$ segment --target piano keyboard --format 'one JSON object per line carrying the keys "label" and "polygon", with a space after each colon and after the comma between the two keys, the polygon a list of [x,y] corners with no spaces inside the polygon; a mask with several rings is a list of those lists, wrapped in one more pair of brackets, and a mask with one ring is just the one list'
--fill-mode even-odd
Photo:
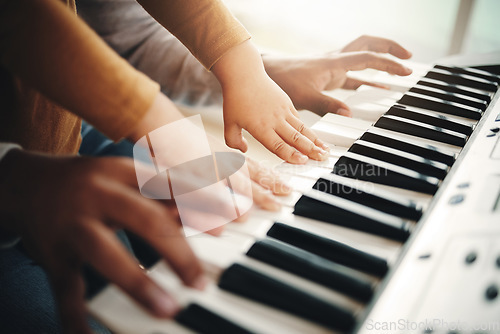
{"label": "piano keyboard", "polygon": [[345,101],[353,110],[353,119],[328,113],[312,127],[321,138],[332,146],[329,159],[323,162],[311,161],[302,166],[283,163],[276,169],[288,178],[295,192],[283,200],[284,207],[278,215],[257,210],[246,223],[229,223],[222,236],[197,235],[188,239],[213,281],[204,292],[185,288],[162,261],[152,268],[148,274],[177,298],[184,308],[174,320],[159,320],[148,315],[115,287],[109,287],[88,304],[92,312],[117,333],[332,333],[360,332],[447,333],[453,323],[463,322],[464,333],[476,333],[473,326],[496,325],[492,330],[481,328],[481,333],[499,333],[500,245],[500,105],[497,92],[500,76],[481,70],[437,65],[409,78],[402,79],[390,91],[365,86]]}

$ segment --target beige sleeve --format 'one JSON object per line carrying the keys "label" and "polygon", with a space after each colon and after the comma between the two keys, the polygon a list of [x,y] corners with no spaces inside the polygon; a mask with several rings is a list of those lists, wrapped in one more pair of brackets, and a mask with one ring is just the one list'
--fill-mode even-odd
{"label": "beige sleeve", "polygon": [[160,23],[180,40],[201,63],[208,69],[212,67],[220,57],[230,49],[250,38],[249,34],[246,30],[237,20],[220,0],[138,0],[149,13]]}
{"label": "beige sleeve", "polygon": [[115,140],[128,135],[135,125],[148,110],[159,90],[160,86],[133,68],[113,51],[80,19],[60,1],[48,0],[0,0],[0,63],[15,75],[58,104],[87,120],[111,138]]}

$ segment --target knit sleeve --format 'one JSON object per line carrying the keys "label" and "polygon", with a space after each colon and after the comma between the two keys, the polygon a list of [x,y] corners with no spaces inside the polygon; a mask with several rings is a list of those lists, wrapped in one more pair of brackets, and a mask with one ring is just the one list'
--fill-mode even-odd
{"label": "knit sleeve", "polygon": [[229,50],[233,47],[249,39],[250,35],[220,0],[138,0],[151,15],[168,30],[178,38],[205,67],[206,69],[210,69],[217,61],[221,57]]}

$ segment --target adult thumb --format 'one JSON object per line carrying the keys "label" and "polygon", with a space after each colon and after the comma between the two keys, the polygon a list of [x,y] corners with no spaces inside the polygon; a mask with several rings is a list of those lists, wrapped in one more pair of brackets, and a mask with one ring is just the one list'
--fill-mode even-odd
{"label": "adult thumb", "polygon": [[351,112],[349,108],[346,104],[339,100],[323,94],[317,91],[311,91],[306,101],[303,101],[303,106],[307,109],[319,115],[319,116],[323,116],[327,113],[332,113],[341,115],[351,117]]}

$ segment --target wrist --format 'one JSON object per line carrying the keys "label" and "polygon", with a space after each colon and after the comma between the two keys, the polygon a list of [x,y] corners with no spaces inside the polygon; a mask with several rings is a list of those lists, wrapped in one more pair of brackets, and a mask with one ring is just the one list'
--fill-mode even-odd
{"label": "wrist", "polygon": [[251,41],[247,40],[231,49],[218,60],[211,69],[214,74],[220,83],[223,89],[228,86],[236,85],[241,86],[242,80],[244,81],[262,76],[267,76],[264,67],[261,55],[257,49]]}
{"label": "wrist", "polygon": [[152,131],[166,124],[182,119],[184,116],[177,108],[173,102],[160,91],[155,98],[152,104],[141,120],[137,124],[130,134],[126,137],[134,143],[144,136],[148,134]]}

